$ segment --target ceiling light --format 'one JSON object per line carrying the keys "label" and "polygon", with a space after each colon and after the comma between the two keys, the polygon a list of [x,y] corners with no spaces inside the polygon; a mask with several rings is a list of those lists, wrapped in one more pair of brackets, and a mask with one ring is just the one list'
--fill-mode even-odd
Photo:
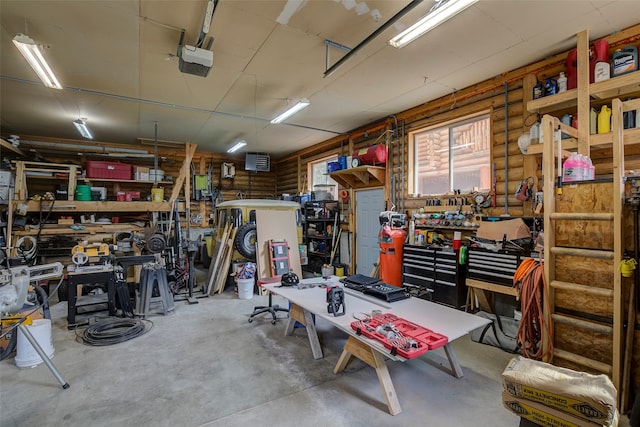
{"label": "ceiling light", "polygon": [[305,98],[300,100],[294,105],[276,117],[272,121],[271,119],[271,124],[277,124],[285,120],[296,113],[305,108],[310,104],[309,100]]}
{"label": "ceiling light", "polygon": [[241,140],[237,142],[231,147],[227,150],[227,153],[232,153],[247,145],[247,143],[245,140]]}
{"label": "ceiling light", "polygon": [[42,55],[39,48],[31,38],[23,34],[18,34],[13,38],[13,42],[18,49],[45,85],[50,88],[62,89],[62,87],[48,64]]}
{"label": "ceiling light", "polygon": [[414,24],[396,36],[389,40],[389,44],[394,47],[398,48],[402,47],[443,23],[449,19],[477,2],[479,0],[448,0],[432,10],[426,15]]}
{"label": "ceiling light", "polygon": [[82,136],[83,137],[87,139],[93,139],[93,136],[88,128],[86,124],[86,119],[78,119],[73,121],[73,123],[78,131]]}

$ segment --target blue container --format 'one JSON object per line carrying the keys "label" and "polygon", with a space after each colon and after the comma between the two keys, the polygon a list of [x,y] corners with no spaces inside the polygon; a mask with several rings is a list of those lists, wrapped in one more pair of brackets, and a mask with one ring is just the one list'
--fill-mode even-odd
{"label": "blue container", "polygon": [[338,159],[339,164],[340,162],[341,169],[347,169],[347,156],[339,156]]}
{"label": "blue container", "polygon": [[327,163],[327,173],[330,173],[341,170],[342,168],[340,163],[336,161],[337,162],[331,162]]}

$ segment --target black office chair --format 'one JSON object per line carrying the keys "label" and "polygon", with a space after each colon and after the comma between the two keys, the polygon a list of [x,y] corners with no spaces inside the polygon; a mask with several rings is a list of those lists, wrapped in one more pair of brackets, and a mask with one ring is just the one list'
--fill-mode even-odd
{"label": "black office chair", "polygon": [[[271,323],[275,324],[278,318],[276,314],[279,311],[285,312],[289,312],[288,308],[280,307],[277,304],[273,306],[272,298],[272,294],[273,293],[269,292],[268,299],[268,306],[255,306],[253,311],[248,320],[250,324],[256,316],[265,313],[271,313],[272,317]],[[281,280],[280,275],[275,277],[258,279],[258,286],[259,288],[264,284],[280,282]]]}

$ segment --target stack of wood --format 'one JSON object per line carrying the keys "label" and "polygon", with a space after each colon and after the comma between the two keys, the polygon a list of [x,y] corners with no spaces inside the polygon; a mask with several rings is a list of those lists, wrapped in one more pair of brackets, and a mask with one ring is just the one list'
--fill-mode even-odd
{"label": "stack of wood", "polygon": [[208,271],[206,293],[209,295],[219,294],[223,292],[227,278],[227,273],[230,267],[233,251],[233,243],[237,229],[231,224],[227,224],[224,229],[221,240],[217,243],[214,256]]}

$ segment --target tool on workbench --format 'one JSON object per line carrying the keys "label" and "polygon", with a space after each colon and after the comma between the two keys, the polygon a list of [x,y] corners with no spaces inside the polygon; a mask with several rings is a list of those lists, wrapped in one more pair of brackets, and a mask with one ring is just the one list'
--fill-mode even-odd
{"label": "tool on workbench", "polygon": [[[326,302],[329,303],[327,307],[328,313],[332,313],[336,317],[344,315],[346,311],[345,307],[344,292],[343,288],[336,286],[327,286]],[[342,311],[339,311],[341,307]]]}

